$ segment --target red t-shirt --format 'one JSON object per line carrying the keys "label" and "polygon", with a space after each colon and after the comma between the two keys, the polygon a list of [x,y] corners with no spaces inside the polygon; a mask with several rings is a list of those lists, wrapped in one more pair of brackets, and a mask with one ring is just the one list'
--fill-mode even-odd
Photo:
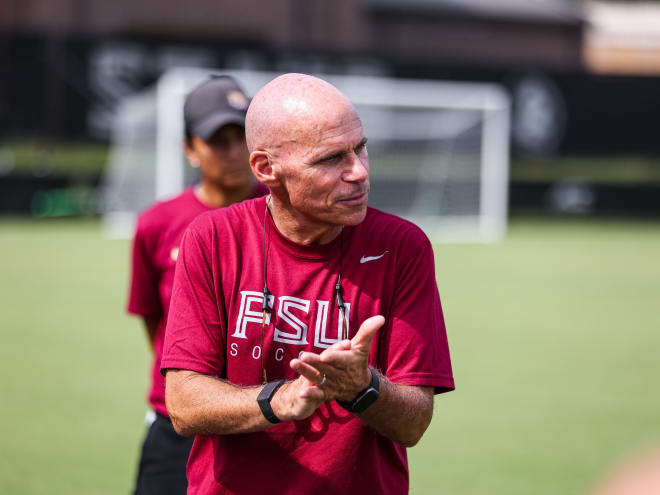
{"label": "red t-shirt", "polygon": [[[157,203],[139,215],[132,250],[132,271],[127,309],[129,313],[160,318],[154,338],[154,361],[152,369],[152,382],[148,395],[149,404],[160,414],[167,415],[164,398],[164,379],[160,372],[160,363],[174,274],[174,270],[180,242],[184,232],[192,220],[202,213],[213,209],[200,201],[194,193],[194,188],[190,187],[173,199]],[[269,190],[259,183],[251,197],[264,196]]]}
{"label": "red t-shirt", "polygon": [[[269,241],[267,253],[268,287],[273,295],[264,346],[265,363],[269,380],[297,378],[288,362],[302,351],[321,352],[339,339],[339,323],[334,291],[341,255],[344,298],[349,308],[349,336],[353,336],[364,319],[381,313],[387,321],[374,337],[369,364],[381,370],[393,383],[435,387],[436,392],[452,390],[454,386],[441,306],[436,284],[432,247],[423,232],[411,223],[369,207],[366,219],[356,227],[349,227],[329,245],[307,246],[292,242],[280,233],[268,214],[267,237]],[[200,216],[184,234],[176,270],[171,309],[161,367],[192,370],[245,386],[261,384],[260,343],[261,336],[265,197]],[[324,404],[307,420],[286,422],[257,433],[215,436],[197,436],[188,462],[189,494],[257,493],[263,494],[336,493],[408,494],[407,450],[362,423],[359,419],[332,402]]]}

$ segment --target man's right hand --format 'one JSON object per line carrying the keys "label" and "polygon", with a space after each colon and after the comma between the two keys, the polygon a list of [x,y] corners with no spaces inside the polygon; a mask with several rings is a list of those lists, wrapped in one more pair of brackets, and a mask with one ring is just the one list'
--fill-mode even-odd
{"label": "man's right hand", "polygon": [[276,416],[282,421],[299,420],[309,418],[324,401],[325,394],[309,380],[303,376],[299,376],[296,380],[284,384],[276,392],[271,401],[271,406]]}

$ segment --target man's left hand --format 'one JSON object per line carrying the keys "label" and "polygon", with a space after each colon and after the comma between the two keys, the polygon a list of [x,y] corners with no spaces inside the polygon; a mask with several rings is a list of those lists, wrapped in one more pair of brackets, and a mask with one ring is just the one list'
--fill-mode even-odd
{"label": "man's left hand", "polygon": [[304,352],[299,359],[293,359],[290,364],[295,371],[317,385],[324,392],[326,401],[338,399],[342,401],[351,402],[363,390],[367,388],[371,382],[371,375],[368,365],[368,361],[371,344],[374,334],[384,324],[385,320],[382,316],[378,315],[369,318],[363,322],[355,336],[350,340],[344,340],[336,343],[319,354]]}

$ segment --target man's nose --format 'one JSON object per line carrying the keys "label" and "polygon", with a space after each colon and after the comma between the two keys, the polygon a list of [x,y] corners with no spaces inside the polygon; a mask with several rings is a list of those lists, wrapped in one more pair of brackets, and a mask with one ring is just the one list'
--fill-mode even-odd
{"label": "man's nose", "polygon": [[350,162],[347,170],[343,176],[344,180],[348,182],[355,182],[362,183],[369,179],[369,163],[367,157],[360,157],[356,152],[352,152],[349,157]]}

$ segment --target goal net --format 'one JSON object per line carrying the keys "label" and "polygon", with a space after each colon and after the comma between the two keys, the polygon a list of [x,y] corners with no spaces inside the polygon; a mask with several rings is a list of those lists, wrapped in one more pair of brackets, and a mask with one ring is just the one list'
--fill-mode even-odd
{"label": "goal net", "polygon": [[[492,242],[501,239],[506,232],[509,158],[509,98],[504,90],[493,84],[428,81],[359,76],[322,75],[318,75],[336,86],[353,102],[363,122],[367,137],[371,171],[370,205],[411,220],[421,227],[434,242]],[[113,133],[113,143],[103,185],[104,224],[109,235],[130,235],[136,214],[154,201],[174,195],[196,180],[195,171],[186,164],[183,149],[183,102],[186,94],[210,74],[221,72],[199,69],[174,69],[165,73],[153,88],[126,100],[120,105]],[[236,78],[250,96],[279,74],[254,71],[220,71]]]}

